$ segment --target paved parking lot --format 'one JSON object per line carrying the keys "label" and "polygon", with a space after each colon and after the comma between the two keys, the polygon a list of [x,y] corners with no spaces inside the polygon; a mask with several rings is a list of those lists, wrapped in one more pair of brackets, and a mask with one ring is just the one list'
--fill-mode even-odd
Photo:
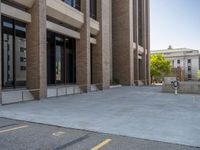
{"label": "paved parking lot", "polygon": [[199,150],[198,148],[187,146],[166,143],[140,139],[121,136],[112,135],[86,131],[65,128],[38,124],[21,121],[12,120],[0,118],[0,149],[3,150],[63,150],[106,150],[158,150],[156,149],[163,150]]}
{"label": "paved parking lot", "polygon": [[188,95],[180,95],[176,96],[172,94],[161,93],[159,87],[123,87],[116,89],[111,89],[100,92],[66,97],[54,98],[46,100],[25,103],[23,104],[17,104],[5,106],[0,106],[0,117],[3,117],[16,119],[65,127],[70,128],[106,133],[125,136],[158,141],[187,145],[198,147],[200,147],[200,96]]}

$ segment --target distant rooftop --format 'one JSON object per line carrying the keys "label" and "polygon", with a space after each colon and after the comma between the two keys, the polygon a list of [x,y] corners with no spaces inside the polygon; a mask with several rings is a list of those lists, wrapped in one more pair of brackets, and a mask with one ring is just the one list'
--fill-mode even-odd
{"label": "distant rooftop", "polygon": [[170,47],[167,49],[155,50],[151,50],[151,53],[164,53],[171,52],[169,53],[177,52],[181,52],[194,51],[198,51],[199,53],[199,50],[196,50],[188,48],[176,48],[174,49]]}

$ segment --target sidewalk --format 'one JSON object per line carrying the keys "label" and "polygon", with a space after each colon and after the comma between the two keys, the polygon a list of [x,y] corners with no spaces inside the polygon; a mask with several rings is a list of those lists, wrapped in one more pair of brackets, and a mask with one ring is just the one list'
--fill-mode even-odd
{"label": "sidewalk", "polygon": [[46,100],[30,102],[22,104],[15,104],[7,106],[0,106],[0,117],[4,117],[34,122],[54,125],[77,129],[81,129],[100,132],[146,139],[180,144],[194,146],[200,146],[200,96],[196,96],[188,95],[180,95],[176,96],[172,94],[161,93],[159,87],[121,87],[123,88],[104,90],[106,91],[66,97],[54,98]]}

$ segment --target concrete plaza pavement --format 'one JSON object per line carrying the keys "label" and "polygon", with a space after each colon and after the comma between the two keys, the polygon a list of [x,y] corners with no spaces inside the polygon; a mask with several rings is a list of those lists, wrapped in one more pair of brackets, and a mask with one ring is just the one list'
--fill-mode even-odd
{"label": "concrete plaza pavement", "polygon": [[161,142],[140,139],[129,137],[115,135],[109,134],[105,134],[87,131],[66,128],[39,124],[21,121],[0,118],[0,149],[3,150],[88,150],[97,149],[97,145],[101,145],[98,150],[155,150],[159,149],[160,150],[199,150],[200,148]]}
{"label": "concrete plaza pavement", "polygon": [[180,95],[176,96],[172,94],[165,93],[161,93],[159,87],[121,87],[123,88],[111,89],[101,92],[97,92],[79,95],[55,98],[38,101],[29,102],[21,104],[16,104],[4,106],[0,106],[0,117],[22,120],[59,126],[78,129],[82,129],[91,131],[100,132],[139,138],[178,144],[200,147],[200,96],[196,95]]}

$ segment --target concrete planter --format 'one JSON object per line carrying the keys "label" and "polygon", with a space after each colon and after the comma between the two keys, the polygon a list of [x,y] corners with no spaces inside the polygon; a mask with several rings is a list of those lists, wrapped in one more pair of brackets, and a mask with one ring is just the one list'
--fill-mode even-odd
{"label": "concrete planter", "polygon": [[[192,82],[180,82],[180,86],[178,90],[178,93],[195,94],[200,94],[200,82],[196,81],[197,82],[193,81],[194,82],[190,81]],[[162,86],[162,91],[164,92],[168,92],[173,93],[174,91],[174,89],[170,86],[172,85],[168,83],[164,83]]]}

